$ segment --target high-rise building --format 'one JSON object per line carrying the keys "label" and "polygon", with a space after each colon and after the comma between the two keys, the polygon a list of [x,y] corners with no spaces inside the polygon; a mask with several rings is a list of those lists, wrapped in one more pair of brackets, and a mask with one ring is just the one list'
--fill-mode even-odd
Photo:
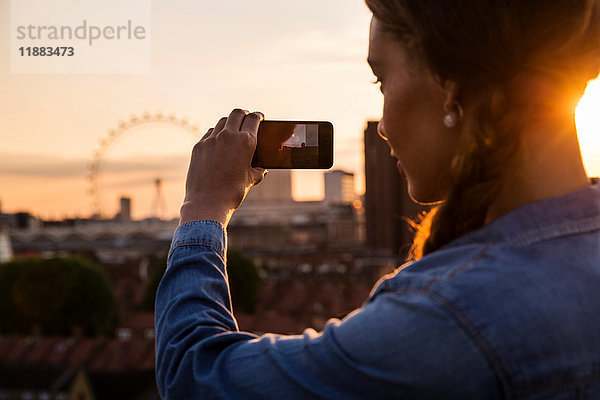
{"label": "high-rise building", "polygon": [[427,209],[414,203],[408,194],[406,181],[400,174],[397,168],[395,159],[390,155],[390,149],[386,142],[379,137],[377,131],[377,121],[368,121],[364,134],[365,164],[365,178],[366,182],[365,203],[366,228],[367,244],[369,248],[391,255],[405,256],[409,250],[413,235],[406,218],[414,219],[421,212]]}
{"label": "high-rise building", "polygon": [[121,197],[120,200],[120,210],[118,214],[117,215],[117,219],[121,221],[130,221],[131,219],[131,198],[127,197]]}
{"label": "high-rise building", "polygon": [[292,183],[291,170],[269,170],[269,172],[260,184],[252,188],[245,200],[245,203],[260,202],[289,202],[293,201],[292,194]]}
{"label": "high-rise building", "polygon": [[329,204],[348,204],[353,202],[356,198],[354,187],[354,174],[339,170],[324,173],[325,198],[325,202]]}

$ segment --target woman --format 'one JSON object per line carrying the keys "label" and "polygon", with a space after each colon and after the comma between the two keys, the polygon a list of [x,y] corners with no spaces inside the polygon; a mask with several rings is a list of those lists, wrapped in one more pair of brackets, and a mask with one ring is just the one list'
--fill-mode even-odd
{"label": "woman", "polygon": [[237,331],[226,282],[224,228],[251,186],[261,181],[265,171],[249,167],[262,114],[236,110],[216,124],[193,150],[180,226],[174,236],[167,270],[157,294],[157,376],[161,394],[168,398],[384,398],[527,399],[600,398],[600,186],[590,184],[581,162],[574,121],[574,108],[589,81],[600,73],[600,6],[598,0],[464,0],[366,0],[373,13],[368,57],[384,96],[384,112],[379,128],[408,181],[410,194],[417,202],[440,203],[422,222],[413,247],[413,261],[380,281],[362,308],[342,320],[330,320],[321,334],[309,329],[302,336],[254,335]]}

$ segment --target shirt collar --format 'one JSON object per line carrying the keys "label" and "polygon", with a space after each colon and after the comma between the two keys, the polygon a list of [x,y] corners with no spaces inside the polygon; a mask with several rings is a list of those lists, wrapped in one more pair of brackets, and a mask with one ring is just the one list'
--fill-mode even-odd
{"label": "shirt collar", "polygon": [[544,199],[536,202],[526,204],[505,214],[483,227],[467,234],[451,242],[443,247],[452,247],[472,243],[491,243],[529,244],[539,241],[561,236],[587,232],[600,229],[600,184],[596,183],[579,190],[561,196]]}

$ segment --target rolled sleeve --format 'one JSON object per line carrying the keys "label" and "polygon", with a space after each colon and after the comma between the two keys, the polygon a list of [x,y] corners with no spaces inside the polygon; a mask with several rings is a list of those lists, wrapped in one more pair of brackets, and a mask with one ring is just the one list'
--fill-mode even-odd
{"label": "rolled sleeve", "polygon": [[210,220],[203,220],[199,221],[189,222],[178,227],[174,234],[169,253],[169,260],[176,250],[187,247],[205,247],[213,251],[221,257],[225,259],[225,253],[227,245],[227,237],[226,232],[223,227],[219,222]]}

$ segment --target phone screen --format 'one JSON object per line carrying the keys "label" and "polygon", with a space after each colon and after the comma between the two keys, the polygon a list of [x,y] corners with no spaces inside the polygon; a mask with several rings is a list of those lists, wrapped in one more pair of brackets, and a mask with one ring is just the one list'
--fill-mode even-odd
{"label": "phone screen", "polygon": [[333,126],[330,122],[312,121],[281,121],[265,120],[260,123],[257,139],[257,147],[252,162],[252,166],[275,169],[329,169],[333,164]]}

